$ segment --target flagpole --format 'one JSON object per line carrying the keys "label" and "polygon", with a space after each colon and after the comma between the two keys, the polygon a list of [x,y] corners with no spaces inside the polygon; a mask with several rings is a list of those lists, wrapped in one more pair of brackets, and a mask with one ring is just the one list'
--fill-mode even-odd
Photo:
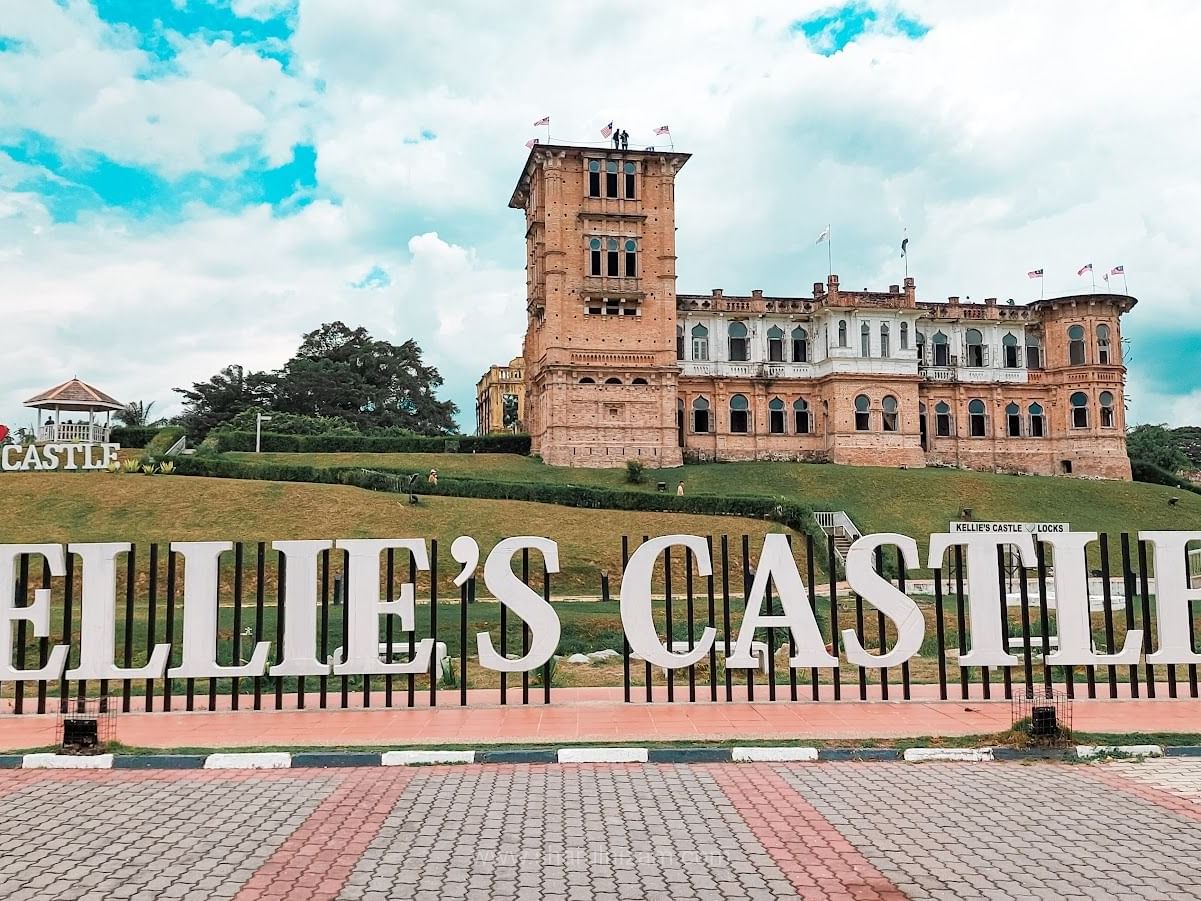
{"label": "flagpole", "polygon": [[1128,294],[1128,289],[1124,267],[1122,273],[1123,281],[1124,293]]}
{"label": "flagpole", "polygon": [[907,280],[908,278],[908,256],[907,233],[907,227],[903,229],[903,248],[904,270],[904,275]]}
{"label": "flagpole", "polygon": [[1095,295],[1096,288],[1095,283],[1095,273],[1092,264],[1090,264],[1090,279],[1092,282],[1092,291]]}
{"label": "flagpole", "polygon": [[832,269],[832,229],[830,224],[828,224],[827,228],[828,262],[828,278],[833,274]]}
{"label": "flagpole", "polygon": [[547,134],[547,143],[551,145],[551,128],[549,118],[546,124]]}

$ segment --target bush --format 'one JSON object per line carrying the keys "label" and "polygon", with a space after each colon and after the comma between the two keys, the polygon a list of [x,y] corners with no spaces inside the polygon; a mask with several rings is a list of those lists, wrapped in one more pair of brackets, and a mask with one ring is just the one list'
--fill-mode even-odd
{"label": "bush", "polygon": [[271,411],[258,408],[250,408],[237,414],[228,422],[221,425],[214,431],[254,432],[257,425],[257,417],[259,413],[270,416],[270,425],[272,433],[294,435],[328,435],[333,434],[354,435],[359,433],[350,422],[340,417],[316,416]]}
{"label": "bush", "polygon": [[118,426],[112,428],[110,440],[124,448],[144,448],[161,429],[157,427],[126,427]]}
{"label": "bush", "polygon": [[1144,461],[1138,460],[1131,460],[1133,480],[1168,486],[1201,494],[1201,486],[1184,480],[1167,470]]}
{"label": "bush", "polygon": [[145,445],[147,455],[155,458],[163,456],[185,433],[183,427],[169,426],[158,430],[154,438]]}
{"label": "bush", "polygon": [[641,484],[645,481],[644,472],[644,465],[641,460],[634,459],[626,461],[626,482],[633,484]]}
{"label": "bush", "polygon": [[[442,437],[416,436],[412,435],[378,436],[360,433],[311,435],[280,434],[264,432],[261,436],[261,449],[266,452],[303,453],[346,453],[350,452],[373,453],[509,453],[527,455],[530,449],[529,435],[513,435]],[[254,451],[255,432],[224,431],[211,433],[209,438],[216,442],[217,451]]]}

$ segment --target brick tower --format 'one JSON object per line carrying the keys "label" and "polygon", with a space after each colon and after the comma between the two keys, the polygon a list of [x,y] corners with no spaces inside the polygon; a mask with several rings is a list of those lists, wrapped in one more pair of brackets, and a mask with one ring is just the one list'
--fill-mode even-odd
{"label": "brick tower", "polygon": [[676,277],[674,179],[690,156],[682,153],[539,145],[532,149],[509,205],[526,213],[527,328],[524,343],[526,399],[525,424],[532,438],[532,451],[553,465],[612,467],[634,458],[651,467],[677,466],[682,462],[677,420]]}

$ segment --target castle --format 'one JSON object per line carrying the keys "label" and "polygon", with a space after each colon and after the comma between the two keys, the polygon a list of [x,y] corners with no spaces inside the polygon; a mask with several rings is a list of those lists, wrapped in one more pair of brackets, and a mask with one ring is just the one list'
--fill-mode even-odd
{"label": "castle", "polygon": [[1136,304],[1133,297],[1104,293],[1044,299],[1022,305],[919,300],[913,278],[882,292],[844,290],[836,274],[813,286],[812,297],[737,296],[676,294],[675,179],[689,154],[536,144],[530,153],[509,205],[526,215],[527,327],[524,342],[523,424],[532,437],[532,451],[553,465],[613,467],[635,458],[652,467],[678,466],[684,461],[781,460],[913,467],[949,465],[983,470],[1130,479],[1125,443],[1120,317]]}

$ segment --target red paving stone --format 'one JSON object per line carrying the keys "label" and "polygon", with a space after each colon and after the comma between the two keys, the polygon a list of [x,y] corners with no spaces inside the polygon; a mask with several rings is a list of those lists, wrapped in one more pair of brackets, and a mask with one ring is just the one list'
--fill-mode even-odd
{"label": "red paving stone", "polygon": [[1108,768],[1098,766],[1088,768],[1082,772],[1084,776],[1143,800],[1148,801],[1194,821],[1201,822],[1201,807],[1194,801],[1183,795],[1171,792],[1122,775],[1118,772]]}
{"label": "red paving stone", "polygon": [[[778,740],[892,738],[989,734],[1007,730],[1011,722],[1010,702],[1004,700],[908,701],[771,701],[622,703],[619,689],[556,689],[553,704],[457,706],[458,694],[440,693],[438,707],[321,710],[314,703],[305,709],[130,713],[116,716],[116,740],[129,746],[160,748],[209,747],[547,743],[623,741]],[[1160,697],[1156,699],[1078,699],[1073,703],[1074,729],[1079,732],[1201,732],[1201,699]],[[54,715],[0,715],[0,752],[53,745],[55,736]]]}
{"label": "red paving stone", "polygon": [[769,765],[745,765],[737,767],[709,767],[708,771],[743,820],[802,898],[811,901],[851,898],[864,901],[905,901],[906,897],[823,816]]}
{"label": "red paving stone", "polygon": [[341,782],[255,872],[235,896],[235,901],[255,901],[278,898],[304,898],[308,901],[333,901],[407,786],[411,773],[404,771],[363,769],[347,771]]}

